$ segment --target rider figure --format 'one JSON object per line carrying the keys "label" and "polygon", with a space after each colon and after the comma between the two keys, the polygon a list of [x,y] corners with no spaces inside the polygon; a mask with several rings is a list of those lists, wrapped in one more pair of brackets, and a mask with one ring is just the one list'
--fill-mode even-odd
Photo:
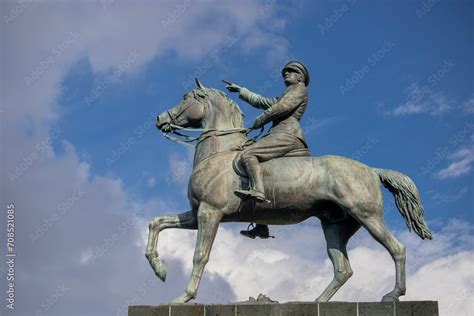
{"label": "rider figure", "polygon": [[[305,111],[308,101],[307,86],[310,80],[309,73],[305,66],[297,61],[291,61],[284,66],[282,73],[285,84],[287,88],[282,96],[274,98],[267,98],[254,93],[247,89],[232,83],[227,83],[227,89],[231,92],[239,92],[239,98],[245,101],[253,107],[266,110],[257,118],[251,129],[258,129],[271,121],[273,125],[262,139],[246,148],[242,153],[240,162],[245,168],[249,177],[251,185],[249,190],[236,190],[235,193],[242,198],[252,198],[259,202],[267,202],[259,163],[283,156],[294,149],[307,148],[307,144],[300,126],[299,122]],[[263,238],[269,238],[268,225],[257,224],[254,229],[240,232],[245,236],[252,238],[258,237]]]}

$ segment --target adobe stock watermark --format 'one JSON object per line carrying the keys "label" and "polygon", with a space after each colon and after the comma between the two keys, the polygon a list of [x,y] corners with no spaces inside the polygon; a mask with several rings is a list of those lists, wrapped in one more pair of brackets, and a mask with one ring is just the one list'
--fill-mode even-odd
{"label": "adobe stock watermark", "polygon": [[162,27],[164,31],[165,30],[182,18],[182,17],[188,10],[192,5],[192,1],[190,0],[185,0],[180,3],[175,5],[173,9],[167,13],[165,18],[161,20],[160,24],[161,24]]}
{"label": "adobe stock watermark", "polygon": [[12,182],[20,178],[40,157],[51,148],[53,142],[61,135],[63,131],[57,127],[52,128],[49,136],[44,140],[36,144],[35,149],[27,155],[23,157],[19,163],[18,162],[13,171],[8,174],[10,181]]}
{"label": "adobe stock watermark", "polygon": [[87,256],[86,262],[92,264],[96,262],[113,248],[116,246],[116,245],[125,234],[129,230],[138,222],[140,218],[139,215],[143,215],[141,210],[136,210],[134,212],[118,225],[115,228],[111,234],[104,238],[100,244]]}
{"label": "adobe stock watermark", "polygon": [[53,293],[43,299],[39,308],[35,311],[34,315],[37,316],[43,316],[52,314],[49,311],[57,304],[59,300],[67,294],[70,290],[71,289],[67,288],[64,284],[59,284]]}
{"label": "adobe stock watermark", "polygon": [[186,80],[182,82],[183,88],[187,91],[190,89],[194,88],[195,84],[195,78],[199,78],[209,71],[218,61],[218,60],[232,48],[238,40],[238,37],[232,35],[228,35],[221,46],[213,49],[209,54],[207,58],[188,76]]}
{"label": "adobe stock watermark", "polygon": [[77,201],[78,201],[83,197],[84,193],[81,187],[76,187],[73,191],[73,193],[64,200],[59,203],[56,208],[54,212],[46,218],[44,218],[42,222],[36,226],[34,230],[30,235],[30,239],[33,243],[37,241],[43,237],[56,223],[60,221],[63,216],[67,214]]}
{"label": "adobe stock watermark", "polygon": [[449,138],[447,145],[437,147],[437,148],[433,154],[433,157],[427,161],[425,165],[420,168],[421,174],[425,176],[431,174],[436,167],[447,158],[450,153],[472,135],[472,133],[474,130],[474,122],[465,122],[464,127],[455,134]]}
{"label": "adobe stock watermark", "polygon": [[350,155],[351,159],[355,160],[359,160],[366,156],[368,152],[376,146],[380,141],[377,137],[371,136],[369,136],[364,144],[357,150]]}
{"label": "adobe stock watermark", "polygon": [[422,18],[429,13],[432,9],[440,0],[425,0],[421,5],[421,7],[420,7],[415,10],[415,12],[419,20],[420,19]]}
{"label": "adobe stock watermark", "polygon": [[395,46],[395,44],[392,40],[384,41],[383,46],[373,53],[367,58],[367,63],[352,72],[352,73],[339,88],[340,93],[344,96],[345,94],[353,89],[371,70],[374,67],[390,53]]}
{"label": "adobe stock watermark", "polygon": [[116,83],[128,69],[137,62],[139,55],[136,51],[131,51],[128,56],[115,66],[110,75],[106,76],[101,80],[99,82],[92,90],[90,94],[84,98],[84,102],[85,102],[87,106],[91,106],[102,94],[105,90],[111,86],[115,81]]}
{"label": "adobe stock watermark", "polygon": [[[406,102],[403,106],[399,107],[393,111],[393,115],[398,115],[411,112],[412,111],[417,111],[417,105],[427,97],[433,98],[437,95],[432,90],[455,66],[454,61],[450,59],[446,59],[440,67],[428,76],[427,83],[420,87],[415,83],[409,87],[415,87],[409,91]],[[444,109],[440,108],[432,113],[438,113]]]}
{"label": "adobe stock watermark", "polygon": [[318,28],[321,34],[324,35],[343,17],[348,13],[350,9],[356,2],[356,0],[347,0],[347,1],[337,8],[333,10],[332,14],[326,17],[323,24],[319,23]]}
{"label": "adobe stock watermark", "polygon": [[15,206],[12,202],[6,205],[7,222],[6,223],[6,251],[7,249],[6,258],[7,273],[6,280],[7,282],[6,299],[7,302],[6,307],[12,310],[16,309],[15,308],[15,260],[16,256],[15,247]]}
{"label": "adobe stock watermark", "polygon": [[50,54],[39,62],[39,64],[31,71],[29,75],[24,77],[25,84],[29,87],[33,84],[44,75],[47,70],[51,68],[70,46],[77,42],[80,36],[77,32],[71,30],[66,38],[52,49]]}
{"label": "adobe stock watermark", "polygon": [[40,1],[38,0],[19,0],[15,6],[11,8],[8,14],[9,15],[4,15],[3,18],[5,24],[9,24],[14,21],[17,17],[21,16],[28,8],[30,8],[33,3],[38,2]]}
{"label": "adobe stock watermark", "polygon": [[454,61],[450,59],[446,59],[445,61],[444,59],[442,66],[440,67],[428,77],[427,81],[434,87],[435,86],[441,81],[441,79],[445,77],[447,73],[448,73],[453,69],[455,65]]}
{"label": "adobe stock watermark", "polygon": [[152,277],[141,285],[139,288],[134,291],[133,295],[130,295],[118,308],[116,314],[117,316],[126,315],[128,310],[128,306],[137,304],[141,298],[143,298],[147,296],[153,288],[161,282],[158,278],[154,277]]}
{"label": "adobe stock watermark", "polygon": [[141,124],[134,129],[132,135],[121,141],[118,148],[114,149],[110,157],[106,158],[106,163],[109,168],[122,157],[127,152],[146,134],[148,130],[155,126],[155,122],[156,114],[150,114],[150,116]]}

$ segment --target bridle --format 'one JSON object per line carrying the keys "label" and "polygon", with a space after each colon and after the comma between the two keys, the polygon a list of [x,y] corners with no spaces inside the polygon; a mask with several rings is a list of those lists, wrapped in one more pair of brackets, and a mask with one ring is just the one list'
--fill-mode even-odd
{"label": "bridle", "polygon": [[[195,147],[190,143],[197,141],[196,145],[211,136],[219,136],[237,133],[243,133],[246,135],[253,129],[247,128],[212,129],[192,128],[186,128],[179,125],[177,120],[188,108],[192,106],[192,103],[183,108],[177,115],[173,115],[170,110],[166,110],[170,120],[169,126],[173,129],[171,132],[164,132],[159,128],[160,132],[167,138],[173,141],[189,147]],[[263,125],[258,135],[250,139],[245,140],[243,144],[237,146],[236,150],[240,150],[252,143],[256,142],[259,136],[263,133],[264,128]],[[211,103],[208,98],[208,94],[204,91],[202,96],[198,94],[193,90],[193,99],[199,102],[207,101],[210,109]],[[201,135],[197,137],[193,137],[177,131],[177,130],[184,131],[201,132]],[[171,133],[183,138],[182,140],[168,134]]]}
{"label": "bridle", "polygon": [[[192,103],[190,103],[176,115],[174,117],[171,113],[170,110],[167,110],[167,113],[170,119],[172,124],[175,126],[179,126],[176,121],[188,108],[192,106]],[[196,99],[196,95],[194,91],[193,89],[193,91],[194,99],[199,102],[201,102],[201,101]],[[207,97],[207,94],[206,95]]]}

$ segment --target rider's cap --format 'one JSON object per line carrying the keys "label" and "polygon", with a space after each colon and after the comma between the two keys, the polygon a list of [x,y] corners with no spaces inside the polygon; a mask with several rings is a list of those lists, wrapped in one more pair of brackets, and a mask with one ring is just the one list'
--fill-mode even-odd
{"label": "rider's cap", "polygon": [[284,71],[289,68],[297,71],[302,74],[303,73],[305,86],[306,86],[309,84],[310,78],[309,73],[306,67],[301,63],[297,61],[291,61],[287,63],[282,70],[282,74],[284,77]]}

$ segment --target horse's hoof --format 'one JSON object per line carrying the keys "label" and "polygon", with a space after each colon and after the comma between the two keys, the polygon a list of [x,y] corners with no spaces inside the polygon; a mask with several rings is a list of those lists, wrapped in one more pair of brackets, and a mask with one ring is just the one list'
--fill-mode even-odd
{"label": "horse's hoof", "polygon": [[148,253],[145,255],[149,262],[157,277],[158,276],[164,283],[166,279],[167,269],[166,264],[164,261],[160,260],[157,253],[153,253]]}
{"label": "horse's hoof", "polygon": [[187,302],[188,302],[194,298],[194,297],[186,293],[184,293],[179,297],[169,303],[170,304],[183,304]]}
{"label": "horse's hoof", "polygon": [[166,263],[163,261],[157,258],[154,258],[153,261],[153,269],[156,275],[157,276],[164,282],[166,281],[167,269]]}

